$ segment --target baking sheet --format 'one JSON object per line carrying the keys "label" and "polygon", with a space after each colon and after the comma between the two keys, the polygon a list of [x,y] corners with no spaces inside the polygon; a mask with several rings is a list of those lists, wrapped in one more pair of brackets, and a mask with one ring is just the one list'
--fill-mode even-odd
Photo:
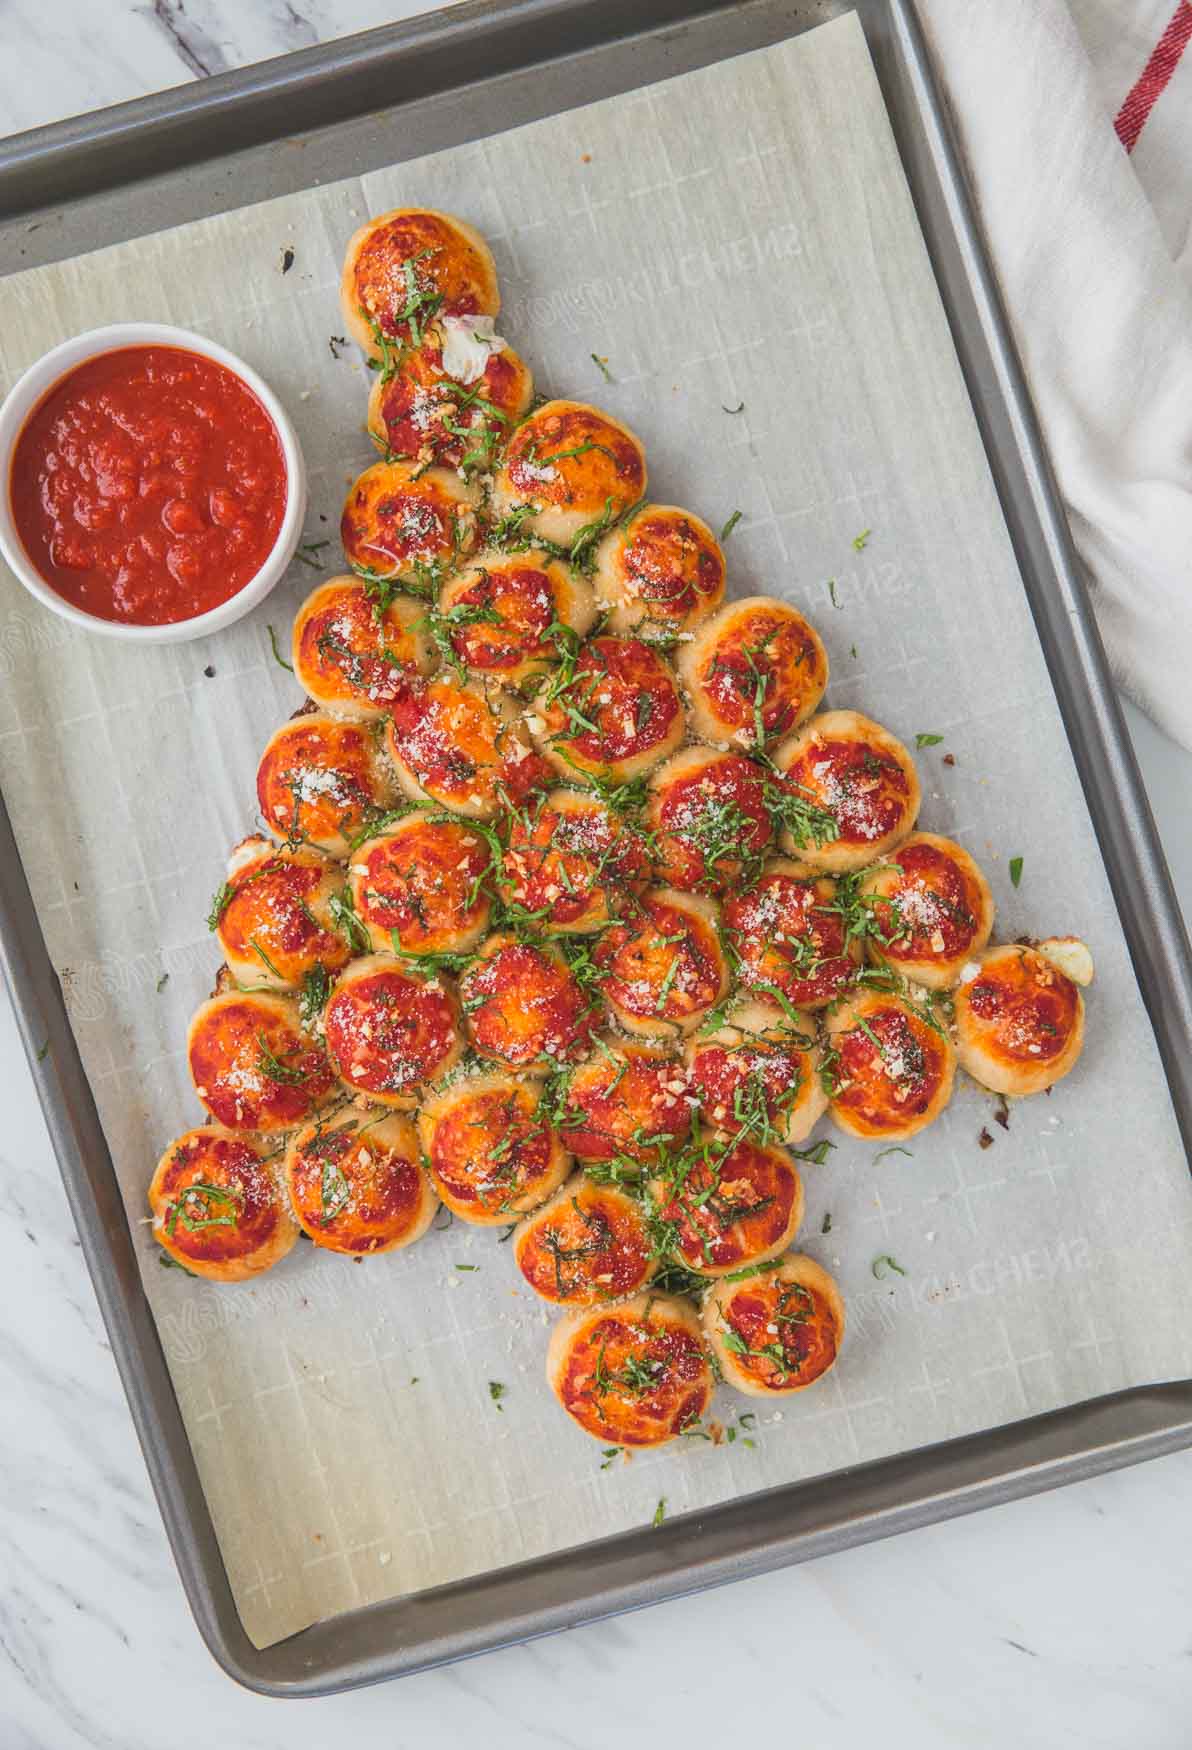
{"label": "baking sheet", "polygon": [[[449,153],[7,280],[0,357],[6,380],[65,332],[136,314],[202,328],[242,353],[272,380],[296,418],[312,471],[309,540],[332,537],[345,482],[370,455],[360,427],[367,378],[355,360],[332,358],[338,261],[347,235],[367,212],[414,200],[464,212],[493,239],[506,295],[500,326],[551,390],[592,396],[646,439],[655,497],[688,503],[715,524],[743,510],[727,549],[736,593],[769,588],[804,607],[829,643],[833,704],[861,706],[909,739],[924,729],[947,739],[922,755],[925,826],[959,836],[990,869],[1002,933],[1081,927],[1099,957],[1086,1058],[1054,1096],[1016,1109],[1006,1134],[971,1087],[905,1159],[846,1141],[808,1179],[805,1246],[838,1272],[850,1306],[851,1332],[840,1369],[802,1403],[763,1413],[752,1447],[698,1443],[600,1471],[599,1450],[560,1416],[540,1379],[549,1316],[517,1292],[512,1263],[491,1238],[456,1226],[405,1255],[355,1266],[301,1249],[259,1286],[221,1291],[160,1271],[146,1238],[146,1279],[246,1630],[262,1646],[324,1615],[648,1522],[662,1496],[671,1514],[1138,1383],[1192,1372],[1182,1301],[1192,1204],[1173,1116],[859,28],[851,18],[780,47]],[[271,663],[265,622],[282,627],[316,575],[301,566],[261,612],[209,644],[129,654],[41,615],[6,574],[0,585],[0,729],[5,795],[134,1223],[161,1143],[196,1117],[179,1045],[214,962],[202,921],[228,845],[252,826],[252,774],[266,735],[298,700],[291,678]],[[909,1273],[878,1284],[870,1264],[888,1250]],[[1010,855],[1026,859],[1018,893],[1004,875]],[[590,353],[607,355],[616,382],[605,385]],[[489,1397],[490,1378],[508,1385],[501,1412]],[[724,1419],[752,1406],[725,1392]]]}

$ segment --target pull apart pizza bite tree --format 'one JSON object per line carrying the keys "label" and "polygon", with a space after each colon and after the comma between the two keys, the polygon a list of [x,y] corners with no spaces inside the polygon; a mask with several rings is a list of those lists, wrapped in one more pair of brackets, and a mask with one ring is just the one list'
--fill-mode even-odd
{"label": "pull apart pizza bite tree", "polygon": [[758,1398],[799,1393],[836,1365],[846,1322],[839,1287],[815,1260],[792,1251],[804,1212],[798,1152],[826,1111],[850,1137],[889,1144],[916,1135],[948,1105],[958,1063],[983,1087],[1012,1096],[1048,1089],[1075,1065],[1092,958],[1075,937],[994,946],[991,885],[963,845],[917,827],[922,791],[913,758],[892,731],[854,710],[823,708],[830,667],[822,638],[795,605],[760,594],[726,602],[726,557],[708,525],[689,509],[646,501],[646,453],[632,430],[594,406],[558,397],[534,407],[531,370],[494,327],[501,303],[492,254],[470,224],[427,208],[401,208],[369,221],[350,241],[342,279],[344,318],[374,365],[367,429],[381,455],[352,482],[340,520],[348,573],[319,584],[295,615],[292,667],[309,703],[268,740],[256,776],[263,833],[237,846],[209,919],[227,965],[187,1035],[189,1071],[209,1120],[170,1144],[149,1187],[155,1240],[193,1275],[242,1282],[286,1256],[298,1234],[345,1256],[400,1252],[425,1233],[440,1202],[466,1224],[507,1228],[516,1283],[560,1311],[548,1355],[548,1384],[579,1428],[613,1446],[655,1446],[691,1430],[710,1405],[714,1375]]}

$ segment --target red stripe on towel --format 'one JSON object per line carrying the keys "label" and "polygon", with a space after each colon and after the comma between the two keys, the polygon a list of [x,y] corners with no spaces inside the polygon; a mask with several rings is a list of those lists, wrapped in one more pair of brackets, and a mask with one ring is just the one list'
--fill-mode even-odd
{"label": "red stripe on towel", "polygon": [[1176,10],[1151,54],[1140,76],[1126,97],[1115,120],[1115,129],[1126,151],[1132,151],[1155,103],[1171,79],[1192,34],[1192,0],[1181,0]]}

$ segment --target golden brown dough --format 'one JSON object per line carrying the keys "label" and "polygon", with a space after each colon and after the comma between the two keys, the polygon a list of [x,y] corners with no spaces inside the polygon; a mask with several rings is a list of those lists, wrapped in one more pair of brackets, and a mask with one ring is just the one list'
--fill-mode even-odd
{"label": "golden brown dough", "polygon": [[917,831],[891,852],[861,883],[861,892],[869,901],[867,952],[872,963],[890,965],[900,974],[925,988],[941,990],[956,984],[963,966],[984,948],[993,929],[994,905],[988,882],[971,856],[955,840]]}
{"label": "golden brown dough", "polygon": [[568,547],[612,525],[644,494],[647,476],[644,449],[637,437],[616,419],[587,404],[566,400],[551,400],[529,415],[512,435],[493,478],[491,500],[497,518],[517,515],[519,530]]}
{"label": "golden brown dough", "polygon": [[465,220],[429,208],[410,207],[394,209],[370,219],[353,234],[347,246],[340,290],[342,314],[349,332],[369,356],[383,361],[418,343],[429,324],[444,316],[497,315],[501,305],[495,263],[484,238]]}
{"label": "golden brown dough", "polygon": [[621,1298],[640,1289],[654,1274],[658,1264],[652,1249],[645,1207],[636,1195],[615,1186],[595,1184],[580,1172],[567,1181],[542,1207],[524,1217],[513,1237],[514,1262],[526,1281],[539,1296],[557,1304],[592,1305]]}
{"label": "golden brown dough", "polygon": [[699,1318],[688,1302],[645,1292],[617,1305],[574,1311],[556,1323],[547,1354],[547,1381],[567,1414],[597,1440],[631,1448],[662,1445],[696,1424],[708,1409],[714,1384]]}
{"label": "golden brown dough", "polygon": [[380,1109],[335,1116],[325,1123],[308,1126],[291,1140],[283,1165],[293,1216],[318,1246],[357,1257],[403,1249],[426,1233],[438,1208],[438,1199],[420,1162],[417,1139],[411,1122],[398,1114]]}
{"label": "golden brown dough", "polygon": [[856,1137],[893,1142],[911,1138],[935,1119],[951,1098],[957,1053],[941,1024],[928,1018],[927,1011],[896,996],[874,991],[861,991],[828,1014],[828,1054],[825,1061],[832,1117],[841,1129]]}
{"label": "golden brown dough", "polygon": [[327,714],[371,720],[382,718],[404,694],[414,676],[434,672],[439,656],[425,629],[427,605],[401,595],[384,604],[370,596],[364,579],[342,574],[316,587],[300,606],[295,617],[292,639],[292,661],[296,680]]}
{"label": "golden brown dough", "polygon": [[759,1397],[785,1396],[805,1389],[834,1367],[844,1335],[846,1309],[835,1280],[818,1263],[803,1254],[787,1254],[774,1268],[764,1269],[742,1281],[720,1280],[713,1286],[702,1307],[702,1323],[710,1345],[719,1362],[726,1383],[747,1394]]}
{"label": "golden brown dough", "polygon": [[[913,759],[900,741],[880,725],[854,711],[840,710],[818,714],[777,750],[774,761],[784,775],[792,809],[784,844],[810,866],[833,873],[860,869],[885,857],[912,832],[922,796]],[[819,823],[825,815],[829,824],[824,832]],[[805,823],[803,809],[811,811]]]}
{"label": "golden brown dough", "polygon": [[265,1149],[259,1144],[213,1124],[192,1129],[169,1144],[156,1167],[147,1195],[153,1218],[152,1235],[166,1254],[194,1275],[221,1282],[245,1281],[272,1267],[291,1250],[299,1231],[279,1189]]}
{"label": "golden brown dough", "polygon": [[804,1142],[826,1109],[827,1099],[820,1072],[821,1054],[814,1021],[809,1015],[783,1009],[771,1001],[747,1000],[738,1003],[720,1026],[710,1032],[698,1031],[686,1045],[687,1080],[692,1094],[699,1099],[701,1120],[723,1134],[767,1139],[772,1131],[779,1142],[793,1145]]}
{"label": "golden brown dough", "polygon": [[723,599],[725,584],[725,557],[712,531],[702,519],[675,506],[651,504],[642,507],[602,539],[596,551],[594,580],[600,602],[609,605],[609,626],[617,633],[665,639],[688,631],[715,610]]}
{"label": "golden brown dough", "polygon": [[746,750],[768,746],[797,728],[816,709],[828,682],[828,657],[817,632],[795,608],[773,597],[755,596],[728,603],[697,628],[693,641],[683,646],[678,659],[679,673],[691,699],[692,725],[698,737],[715,745],[727,743]]}
{"label": "golden brown dough", "polygon": [[336,927],[329,903],[342,886],[341,867],[320,853],[304,847],[280,848],[259,835],[243,840],[230,855],[227,879],[214,900],[211,915],[230,976],[240,986],[298,990],[313,979],[321,983],[323,975],[335,973],[348,959],[348,945]]}
{"label": "golden brown dough", "polygon": [[1056,956],[1054,943],[1031,945],[1012,944],[990,947],[963,968],[954,999],[957,1048],[961,1064],[981,1085],[1004,1095],[1023,1096],[1043,1091],[1071,1071],[1079,1057],[1084,1037],[1084,1002],[1077,984],[1064,969],[1065,964],[1091,977],[1091,957],[1074,955],[1069,937]]}
{"label": "golden brown dough", "polygon": [[604,995],[621,1026],[629,1033],[672,1041],[691,1031],[728,991],[729,973],[718,931],[718,911],[712,900],[666,888],[649,889],[623,923],[614,924],[599,940],[592,955],[602,975]]}
{"label": "golden brown dough", "polygon": [[421,1105],[417,1122],[427,1165],[441,1200],[463,1221],[479,1225],[504,1225],[540,1205],[558,1188],[570,1171],[572,1161],[559,1135],[546,1119],[541,1105],[542,1079],[494,1070],[462,1075]]}

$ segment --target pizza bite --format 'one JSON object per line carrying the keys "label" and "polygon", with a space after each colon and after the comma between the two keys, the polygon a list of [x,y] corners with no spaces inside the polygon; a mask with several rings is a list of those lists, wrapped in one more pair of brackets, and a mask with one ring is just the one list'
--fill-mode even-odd
{"label": "pizza bite", "polygon": [[547,1381],[564,1410],[584,1431],[599,1441],[626,1448],[655,1447],[670,1441],[697,1424],[710,1406],[714,1381],[699,1320],[690,1303],[674,1297],[642,1293],[616,1305],[571,1311],[556,1324],[547,1352]]}
{"label": "pizza bite", "polygon": [[474,557],[465,568],[447,581],[439,595],[438,610],[443,633],[449,642],[454,662],[497,684],[516,688],[557,665],[565,648],[563,641],[569,632],[581,638],[591,627],[595,612],[591,585],[564,562],[531,552],[517,556],[487,550]]}
{"label": "pizza bite", "polygon": [[241,986],[299,989],[309,978],[335,972],[347,961],[349,949],[336,927],[328,904],[343,883],[339,866],[307,847],[279,848],[261,836],[244,839],[230,854],[227,879],[213,902],[211,918],[230,975]]}
{"label": "pizza bite", "polygon": [[658,878],[673,888],[719,895],[739,886],[747,871],[755,870],[772,837],[773,824],[767,803],[767,779],[761,768],[743,755],[690,746],[677,752],[652,774],[645,817],[646,825],[653,836],[654,860]]}
{"label": "pizza bite", "polygon": [[648,1037],[671,1039],[691,1031],[728,991],[729,973],[719,934],[717,908],[708,898],[659,887],[644,894],[624,921],[611,926],[598,941],[592,956],[603,974],[603,992],[618,1021],[627,1032]]}
{"label": "pizza bite", "polygon": [[691,1128],[691,1094],[682,1062],[659,1046],[601,1037],[590,1055],[575,1067],[568,1080],[566,1108],[557,1120],[561,1137],[578,1161],[585,1165],[601,1165],[614,1161],[628,1165],[630,1177],[635,1167],[655,1163],[661,1154],[682,1144]]}
{"label": "pizza bite", "polygon": [[544,686],[526,720],[545,756],[566,776],[590,774],[607,784],[622,784],[649,770],[680,747],[686,732],[686,718],[677,685],[665,658],[643,641],[601,635],[584,644],[576,657]]}
{"label": "pizza bite", "polygon": [[617,420],[591,406],[568,400],[551,400],[530,414],[515,430],[493,475],[491,498],[492,511],[498,518],[515,519],[519,531],[571,549],[612,525],[644,495],[647,477],[644,449],[637,437]]}
{"label": "pizza bite", "polygon": [[266,745],[257,771],[257,795],[261,817],[269,833],[289,848],[306,845],[337,859],[346,856],[351,842],[391,805],[394,795],[392,779],[378,752],[376,737],[368,726],[316,712],[303,712],[277,730]]}
{"label": "pizza bite", "polygon": [[868,910],[866,944],[869,959],[877,964],[888,963],[908,979],[926,988],[941,990],[956,984],[963,966],[983,950],[989,939],[995,914],[989,884],[972,857],[954,840],[918,831],[891,852],[863,880],[860,888]]}
{"label": "pizza bite", "polygon": [[520,909],[526,920],[541,928],[573,935],[601,929],[614,916],[623,916],[650,879],[650,862],[643,839],[624,819],[593,795],[561,788],[531,800],[509,816],[502,880],[506,901]]}
{"label": "pizza bite", "polygon": [[746,1000],[739,1003],[720,1026],[709,1032],[699,1031],[686,1045],[687,1079],[692,1095],[698,1099],[701,1119],[721,1134],[771,1138],[790,1145],[803,1143],[828,1106],[820,1072],[820,1049],[813,1018],[768,1001]]}
{"label": "pizza bite", "polygon": [[153,1236],[166,1255],[194,1275],[221,1282],[243,1282],[272,1267],[290,1251],[299,1232],[280,1189],[265,1147],[215,1125],[192,1129],[169,1144],[158,1163],[148,1190]]}
{"label": "pizza bite", "polygon": [[801,1225],[804,1203],[802,1181],[793,1159],[783,1147],[742,1139],[709,1136],[670,1165],[666,1173],[651,1182],[650,1190],[657,1219],[668,1231],[668,1254],[691,1270],[717,1277],[779,1254],[787,1248]]}
{"label": "pizza bite", "polygon": [[698,628],[692,641],[684,646],[678,658],[678,671],[690,697],[693,729],[700,738],[717,746],[726,742],[745,749],[760,749],[788,735],[815,711],[828,683],[828,657],[817,632],[795,608],[772,597],[755,596],[728,603]]}
{"label": "pizza bite", "polygon": [[573,1175],[545,1204],[523,1218],[513,1237],[514,1262],[530,1287],[541,1297],[560,1305],[585,1306],[618,1299],[643,1287],[656,1270],[644,1205],[637,1196],[616,1186],[595,1184],[581,1173]]}
{"label": "pizza bite", "polygon": [[440,676],[420,686],[395,706],[385,731],[385,742],[403,791],[414,801],[431,801],[471,819],[489,820],[510,802],[519,803],[547,781],[548,769],[527,738],[518,710],[499,689]]}
{"label": "pizza bite", "polygon": [[1073,1069],[1083,1047],[1084,1005],[1078,981],[1089,982],[1093,964],[1085,946],[1071,937],[1035,944],[1008,944],[987,948],[963,968],[954,999],[954,1024],[960,1063],[974,1079],[994,1092],[1014,1096],[1033,1095],[1050,1087]]}
{"label": "pizza bite", "polygon": [[725,563],[722,549],[707,524],[694,514],[672,505],[645,505],[602,538],[596,550],[594,580],[599,601],[609,609],[609,625],[614,632],[664,640],[686,632],[720,606],[725,590]]}
{"label": "pizza bite", "polygon": [[930,1124],[947,1105],[953,1090],[956,1053],[949,1036],[927,1011],[898,997],[872,990],[855,994],[829,1014],[824,1073],[832,1118],[843,1131],[860,1138],[893,1142],[906,1141]]}
{"label": "pizza bite", "polygon": [[355,1257],[398,1250],[415,1242],[427,1231],[439,1206],[434,1190],[420,1162],[417,1137],[410,1120],[395,1112],[372,1111],[337,1116],[327,1123],[308,1126],[291,1139],[285,1158],[284,1173],[293,1215],[310,1239],[323,1248]]}
{"label": "pizza bite", "polygon": [[479,539],[476,510],[480,497],[478,485],[463,481],[456,472],[436,467],[417,469],[406,463],[378,461],[361,473],[348,490],[341,517],[340,534],[345,557],[354,571],[366,578],[390,586],[379,598],[400,589],[431,599],[439,583],[474,551]]}
{"label": "pizza bite", "polygon": [[542,1080],[496,1070],[459,1077],[420,1106],[418,1125],[427,1166],[441,1200],[460,1220],[477,1225],[504,1225],[538,1206],[558,1188],[571,1171],[571,1158],[564,1143],[545,1118],[541,1104]]}
{"label": "pizza bite", "polygon": [[860,869],[885,857],[912,832],[922,799],[914,761],[903,744],[879,724],[849,709],[820,713],[777,750],[774,761],[785,779],[785,847],[819,869],[839,873]]}
{"label": "pizza bite", "polygon": [[737,1282],[721,1280],[710,1291],[701,1309],[703,1328],[726,1382],[745,1394],[760,1397],[787,1395],[807,1388],[834,1366],[844,1337],[845,1305],[834,1278],[815,1261],[802,1254],[788,1254],[774,1267]]}
{"label": "pizza bite", "polygon": [[196,1094],[216,1123],[236,1132],[274,1132],[297,1127],[324,1105],[335,1090],[335,1076],[322,1047],[301,1025],[298,1003],[291,997],[268,993],[224,991],[203,1003],[192,1018],[187,1039],[188,1068]]}
{"label": "pizza bite", "polygon": [[468,953],[478,945],[489,925],[491,904],[485,885],[492,857],[487,842],[463,823],[414,811],[353,851],[347,872],[354,912],[374,950],[413,957]]}
{"label": "pizza bite", "polygon": [[338,978],[325,1008],[323,1022],[328,1054],[343,1087],[370,1102],[403,1110],[416,1106],[425,1085],[446,1074],[463,1054],[457,999],[441,977],[425,978],[386,955],[371,955],[352,962]]}
{"label": "pizza bite", "polygon": [[437,652],[425,631],[426,607],[396,594],[387,604],[370,596],[363,579],[345,574],[318,586],[301,605],[295,617],[292,640],[292,662],[296,680],[315,703],[330,714],[369,720],[383,717],[407,689],[413,675],[429,673],[437,666]]}
{"label": "pizza bite", "polygon": [[738,982],[748,991],[782,1000],[800,1009],[819,1010],[836,999],[854,984],[862,957],[861,941],[850,933],[837,882],[794,861],[780,858],[769,861],[748,888],[725,899],[722,912],[725,937],[733,953]]}
{"label": "pizza bite", "polygon": [[588,1047],[596,1021],[596,1000],[579,982],[561,951],[551,944],[523,942],[510,933],[498,932],[487,938],[474,962],[461,977],[460,991],[468,1032],[479,1055],[512,1068],[546,1067],[575,1058]]}
{"label": "pizza bite", "polygon": [[420,344],[390,358],[388,370],[376,374],[368,402],[366,427],[387,460],[400,460],[422,467],[434,465],[458,471],[464,478],[488,472],[514,428],[528,410],[533,396],[532,375],[526,363],[493,332],[491,326],[450,322],[434,322]]}
{"label": "pizza bite", "polygon": [[370,358],[388,362],[403,349],[419,344],[429,324],[444,317],[496,316],[501,304],[494,259],[482,236],[466,221],[432,209],[412,207],[396,209],[368,220],[348,240],[339,293],[346,328]]}

